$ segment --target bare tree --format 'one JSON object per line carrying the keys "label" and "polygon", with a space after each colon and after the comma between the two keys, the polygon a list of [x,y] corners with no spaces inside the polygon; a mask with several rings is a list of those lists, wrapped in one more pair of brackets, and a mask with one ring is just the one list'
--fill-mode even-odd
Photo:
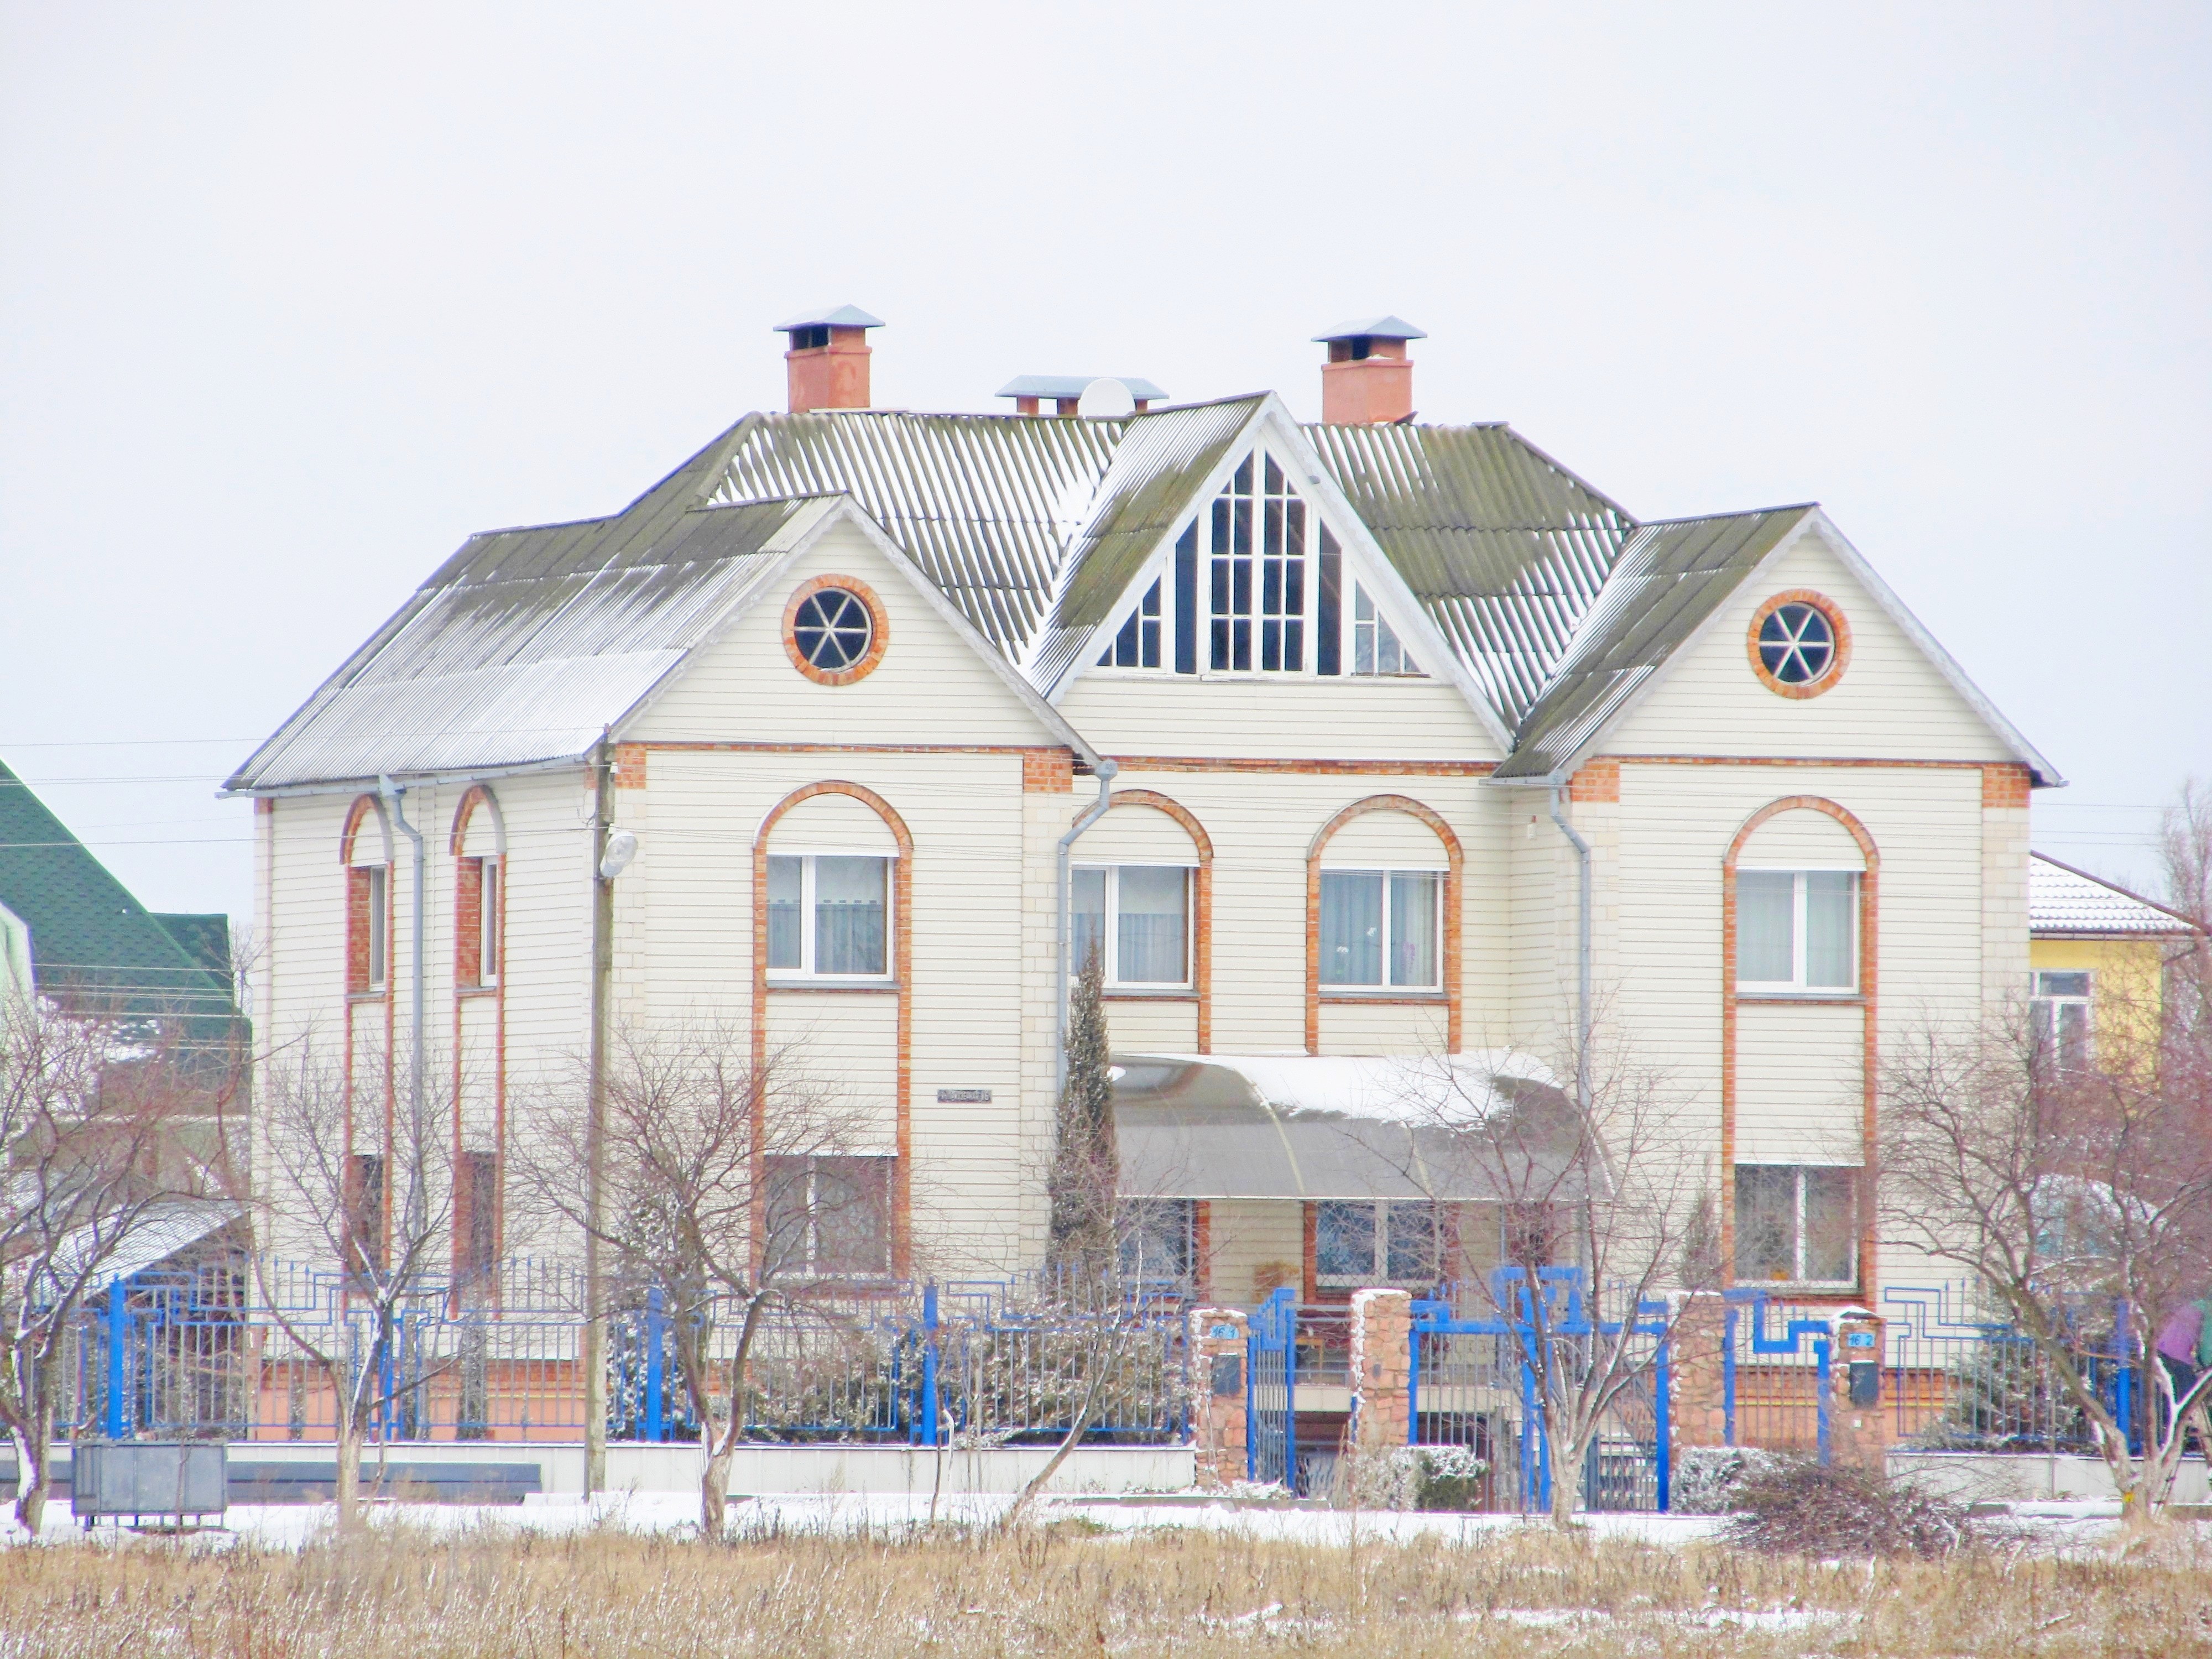
{"label": "bare tree", "polygon": [[[2168,1050],[2156,1066],[2097,1071],[2065,1064],[2026,1009],[2014,1009],[1979,1030],[1923,1030],[1897,1047],[1884,1075],[1881,1212],[1887,1234],[1970,1273],[2038,1356],[2061,1395],[2087,1421],[2131,1519],[2150,1519],[2165,1502],[2179,1464],[2187,1417],[2212,1395],[2212,1372],[2178,1401],[2161,1366],[2148,1367],[2161,1407],[2126,1423],[2102,1388],[2100,1371],[2149,1350],[2166,1314],[2203,1291],[2212,1265],[2212,1095],[2200,1060],[2185,1045]],[[2130,1431],[2142,1433],[2142,1454],[2130,1451]]]}
{"label": "bare tree", "polygon": [[[2194,778],[2185,781],[2163,815],[2159,840],[2160,883],[2166,903],[2203,929],[2212,930],[2212,784]],[[2212,939],[2201,933],[2166,960],[2161,1016],[2171,1040],[2188,1044],[2200,1066],[2212,1052]]]}
{"label": "bare tree", "polygon": [[577,1237],[595,1232],[611,1261],[602,1305],[585,1310],[591,1319],[643,1311],[654,1301],[667,1321],[676,1366],[702,1442],[701,1525],[710,1540],[725,1535],[729,1468],[747,1423],[748,1363],[764,1322],[777,1305],[827,1302],[890,1271],[889,1159],[851,1156],[863,1127],[860,1117],[790,1049],[772,1052],[757,1066],[744,1031],[711,1024],[616,1030],[610,1042],[600,1148],[605,1175],[598,1217],[576,1177],[592,1137],[588,1078],[542,1102],[526,1148],[516,1155],[518,1181],[541,1216]]}
{"label": "bare tree", "polygon": [[257,1303],[289,1342],[295,1358],[319,1372],[331,1390],[337,1463],[336,1497],[342,1527],[358,1520],[362,1452],[375,1412],[430,1379],[422,1375],[397,1382],[388,1374],[404,1314],[444,1294],[453,1210],[450,1102],[441,1095],[404,1103],[392,1098],[385,1085],[390,1069],[374,1056],[356,1065],[353,1075],[308,1038],[260,1060],[252,1114],[228,1123],[222,1169],[225,1188],[249,1216]]}
{"label": "bare tree", "polygon": [[1401,1112],[1411,1127],[1404,1173],[1440,1203],[1488,1194],[1501,1221],[1498,1268],[1470,1285],[1484,1315],[1516,1326],[1521,1359],[1532,1371],[1553,1522],[1570,1526],[1581,1500],[1583,1466],[1607,1419],[1650,1376],[1692,1294],[1718,1285],[1717,1234],[1707,1150],[1663,1073],[1632,1063],[1617,1032],[1612,1041],[1567,1039],[1565,1088],[1499,1056],[1496,1066],[1476,1055],[1428,1056],[1401,1089]]}
{"label": "bare tree", "polygon": [[220,1054],[189,1052],[163,1023],[68,1011],[27,996],[0,1007],[0,1421],[15,1443],[18,1462],[17,1522],[36,1534],[51,1486],[50,1453],[68,1336],[82,1306],[151,1221],[176,1203],[204,1195],[205,1186],[188,1130],[195,1121],[220,1109],[236,1078]]}

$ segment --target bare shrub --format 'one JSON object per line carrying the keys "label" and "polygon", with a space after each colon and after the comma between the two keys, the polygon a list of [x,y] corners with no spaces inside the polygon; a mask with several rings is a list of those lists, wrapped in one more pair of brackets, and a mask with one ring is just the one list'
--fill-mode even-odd
{"label": "bare shrub", "polygon": [[1820,1558],[1911,1555],[1930,1559],[1944,1557],[1979,1540],[1965,1507],[1932,1496],[1873,1470],[1793,1459],[1775,1459],[1767,1467],[1747,1467],[1732,1484],[1730,1496],[1736,1514],[1723,1533],[1729,1544],[1761,1553]]}

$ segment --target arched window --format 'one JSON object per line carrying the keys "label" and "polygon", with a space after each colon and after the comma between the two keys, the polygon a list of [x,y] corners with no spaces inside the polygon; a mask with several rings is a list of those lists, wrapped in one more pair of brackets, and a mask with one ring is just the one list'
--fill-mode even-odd
{"label": "arched window", "polygon": [[390,830],[381,804],[373,796],[361,797],[349,811],[341,843],[341,859],[346,872],[345,986],[349,995],[386,994],[391,981],[392,913]]}

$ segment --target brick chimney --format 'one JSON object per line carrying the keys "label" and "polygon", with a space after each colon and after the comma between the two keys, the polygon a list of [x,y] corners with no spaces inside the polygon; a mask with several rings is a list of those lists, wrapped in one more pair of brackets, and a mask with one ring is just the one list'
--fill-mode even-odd
{"label": "brick chimney", "polygon": [[866,340],[866,331],[884,325],[879,319],[849,304],[830,309],[806,313],[774,326],[790,337],[787,353],[789,410],[794,413],[826,409],[860,409],[871,407],[869,359],[872,354]]}
{"label": "brick chimney", "polygon": [[1426,337],[1425,332],[1393,315],[1350,321],[1312,337],[1329,348],[1322,372],[1324,424],[1384,424],[1409,419],[1413,412],[1411,360],[1406,356],[1407,340]]}

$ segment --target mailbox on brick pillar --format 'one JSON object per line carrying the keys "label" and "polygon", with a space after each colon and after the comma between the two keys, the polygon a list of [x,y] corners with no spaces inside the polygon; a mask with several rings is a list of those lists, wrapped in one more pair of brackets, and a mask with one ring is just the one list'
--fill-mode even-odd
{"label": "mailbox on brick pillar", "polygon": [[1376,1288],[1355,1291],[1350,1306],[1349,1358],[1354,1446],[1360,1451],[1380,1451],[1407,1444],[1410,1437],[1411,1296],[1403,1290]]}
{"label": "mailbox on brick pillar", "polygon": [[1191,1350],[1194,1355],[1192,1418],[1199,1484],[1213,1489],[1242,1482],[1247,1475],[1247,1364],[1249,1323],[1246,1313],[1234,1309],[1199,1307],[1189,1312]]}
{"label": "mailbox on brick pillar", "polygon": [[1830,1410],[1832,1455],[1833,1461],[1879,1469],[1885,1466],[1890,1436],[1890,1416],[1885,1410],[1881,1382],[1885,1349],[1884,1321],[1869,1310],[1846,1308],[1836,1319],[1836,1364],[1832,1366]]}

